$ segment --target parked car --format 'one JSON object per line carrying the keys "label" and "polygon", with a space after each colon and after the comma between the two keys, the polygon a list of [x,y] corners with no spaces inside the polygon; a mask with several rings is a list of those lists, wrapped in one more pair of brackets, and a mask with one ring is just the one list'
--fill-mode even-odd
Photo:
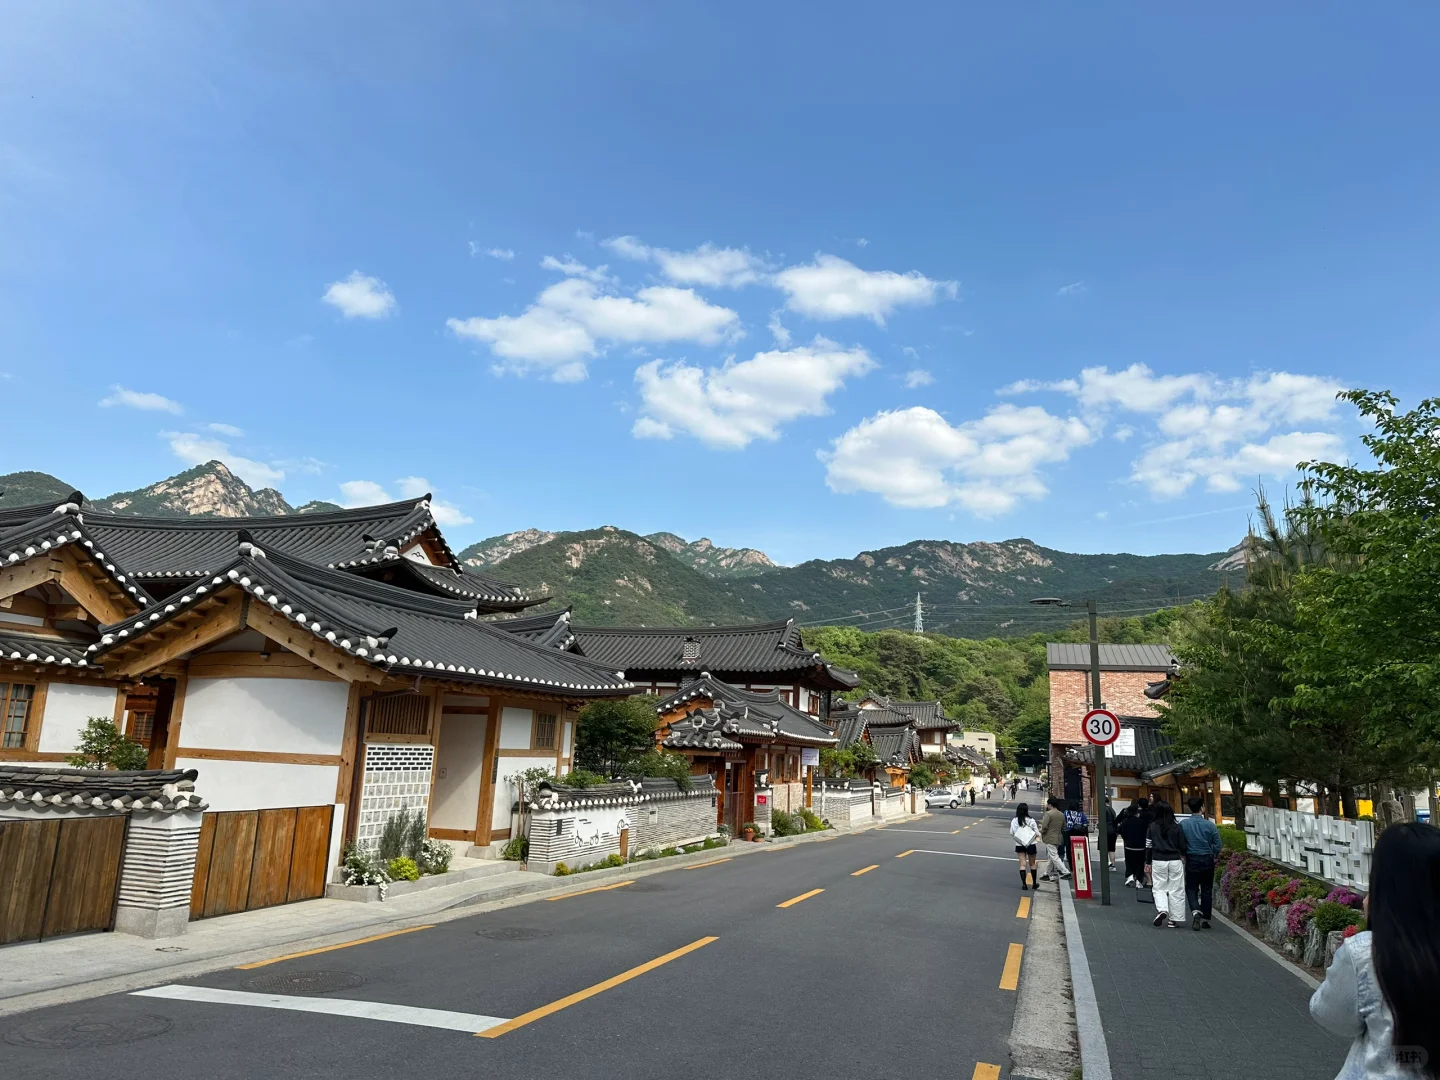
{"label": "parked car", "polygon": [[962,793],[959,789],[939,788],[934,788],[926,791],[924,797],[926,809],[936,806],[947,806],[951,808],[958,808],[961,804]]}

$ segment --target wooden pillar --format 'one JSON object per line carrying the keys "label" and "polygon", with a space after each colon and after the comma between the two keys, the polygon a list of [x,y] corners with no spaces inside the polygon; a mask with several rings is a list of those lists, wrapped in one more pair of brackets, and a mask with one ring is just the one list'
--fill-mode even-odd
{"label": "wooden pillar", "polygon": [[813,807],[813,774],[815,766],[811,765],[806,765],[806,786],[805,805],[807,809]]}
{"label": "wooden pillar", "polygon": [[491,841],[495,779],[497,768],[497,749],[503,701],[492,693],[489,698],[486,736],[483,753],[481,781],[476,823],[476,846],[487,847]]}
{"label": "wooden pillar", "polygon": [[152,746],[163,745],[163,769],[174,769],[181,741],[183,712],[188,682],[186,674],[180,674],[174,679],[173,688],[168,680],[162,682],[158,699],[155,724],[160,725],[162,711],[160,707],[166,688],[170,688],[173,696],[165,731],[163,738],[158,731],[152,734]]}

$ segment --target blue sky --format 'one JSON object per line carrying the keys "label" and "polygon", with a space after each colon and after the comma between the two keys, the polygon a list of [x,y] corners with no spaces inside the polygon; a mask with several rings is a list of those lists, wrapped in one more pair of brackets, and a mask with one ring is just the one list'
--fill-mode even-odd
{"label": "blue sky", "polygon": [[1336,387],[1391,387],[1407,402],[1432,392],[1440,314],[1440,147],[1433,136],[1440,79],[1431,51],[1440,19],[1418,5],[1277,4],[1175,14],[1140,5],[983,5],[526,3],[486,4],[47,4],[9,13],[0,62],[0,470],[46,469],[97,495],[144,484],[214,455],[291,498],[356,502],[434,489],[458,542],[519,528],[624,527],[761,547],[786,563],[923,538],[1032,540],[1076,552],[1218,550],[1239,539],[1257,482],[1282,489],[1298,459],[1358,453],[1358,426]]}

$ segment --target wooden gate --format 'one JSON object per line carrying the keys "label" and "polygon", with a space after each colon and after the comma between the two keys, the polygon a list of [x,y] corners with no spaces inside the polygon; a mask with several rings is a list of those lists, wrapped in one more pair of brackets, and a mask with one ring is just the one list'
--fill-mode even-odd
{"label": "wooden gate", "polygon": [[107,930],[112,928],[128,818],[121,816],[64,819],[0,821],[0,944],[89,930]]}
{"label": "wooden gate", "polygon": [[189,917],[197,919],[321,897],[325,888],[333,805],[306,807],[205,813],[202,824]]}

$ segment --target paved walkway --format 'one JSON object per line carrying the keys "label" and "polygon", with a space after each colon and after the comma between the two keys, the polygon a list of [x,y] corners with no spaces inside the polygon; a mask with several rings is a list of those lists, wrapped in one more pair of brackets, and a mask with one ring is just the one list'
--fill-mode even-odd
{"label": "paved walkway", "polygon": [[1324,1032],[1308,1017],[1309,986],[1216,919],[1210,931],[1159,929],[1152,926],[1153,905],[1137,903],[1133,889],[1115,888],[1110,908],[1101,906],[1096,900],[1075,902],[1114,1077],[1126,1080],[1230,1080],[1242,1076],[1262,1076],[1270,1080],[1329,1080],[1338,1073],[1349,1044]]}

